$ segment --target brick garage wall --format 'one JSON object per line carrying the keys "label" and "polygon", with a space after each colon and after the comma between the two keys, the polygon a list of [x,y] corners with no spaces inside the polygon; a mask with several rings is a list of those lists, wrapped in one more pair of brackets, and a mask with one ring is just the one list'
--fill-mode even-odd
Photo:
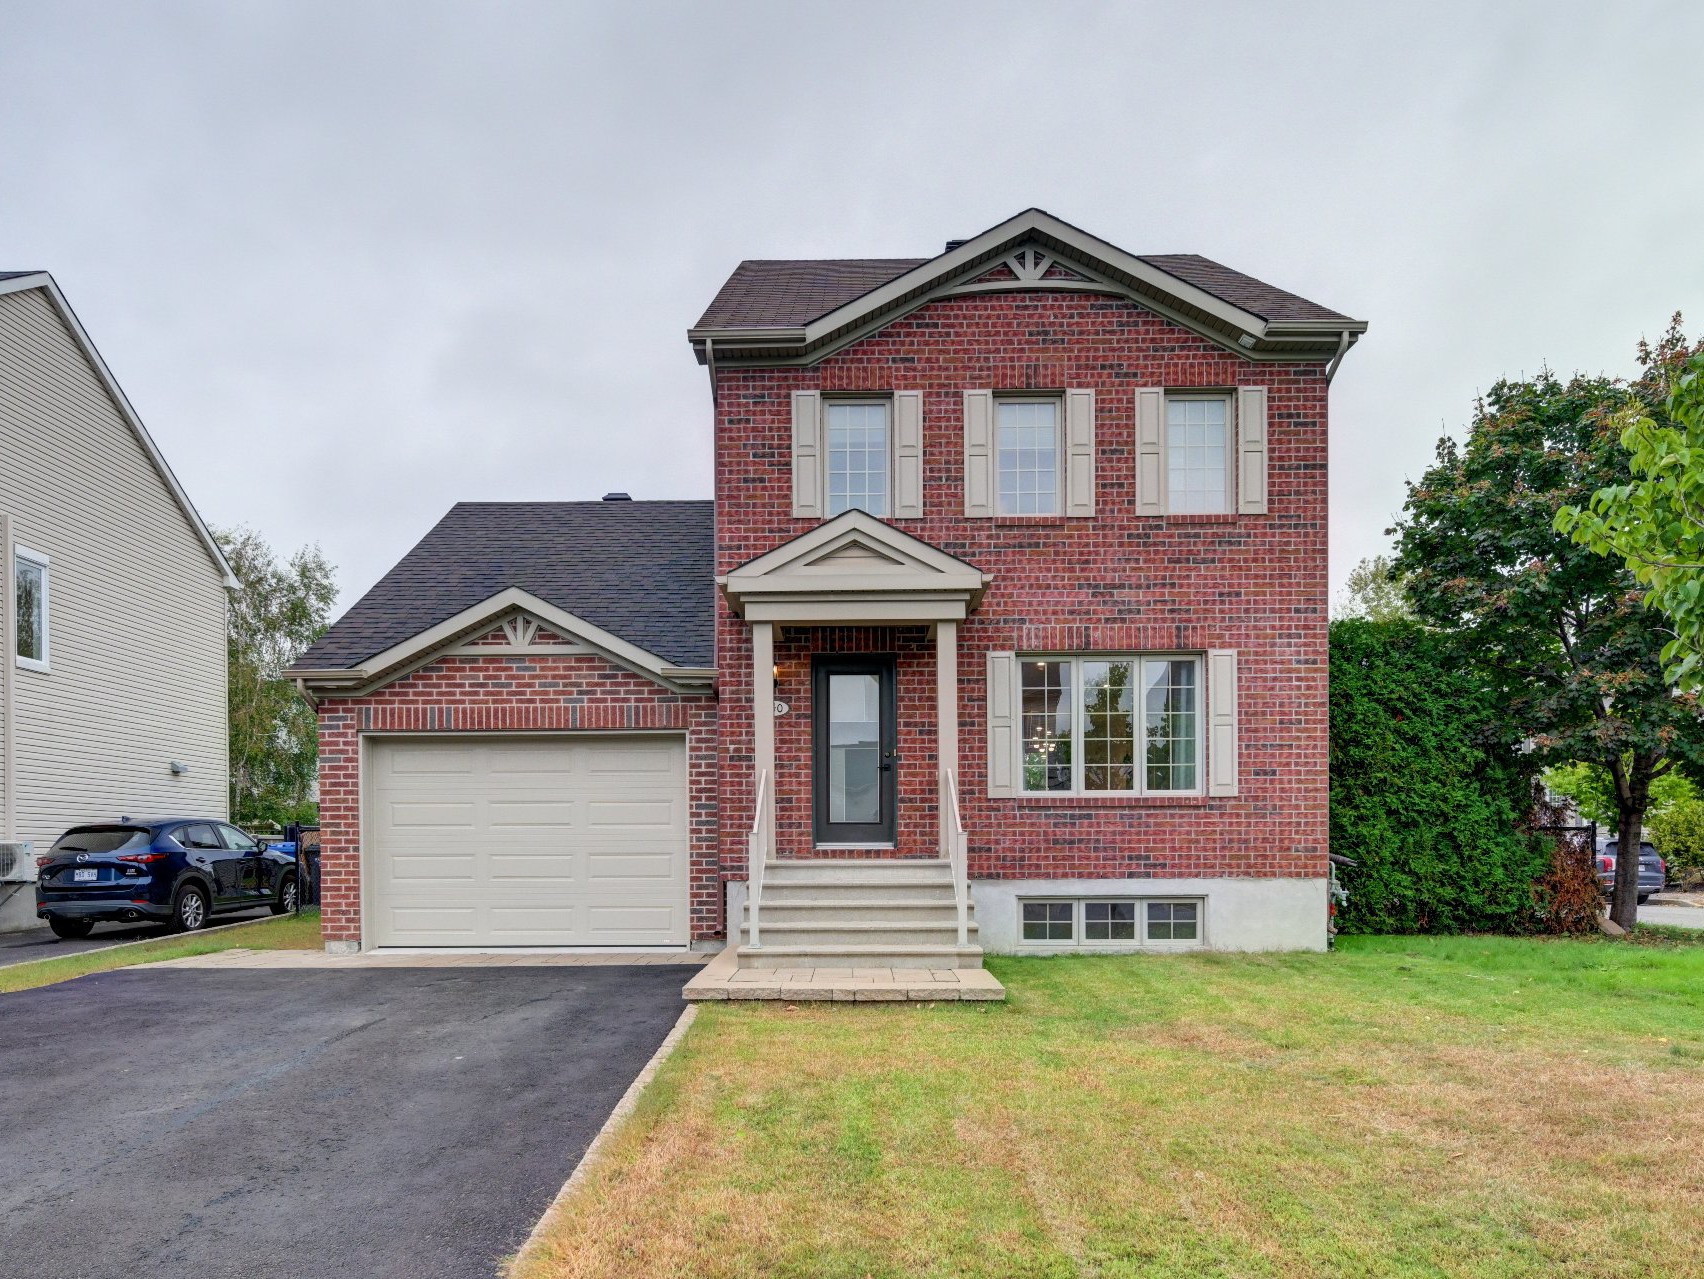
{"label": "brick garage wall", "polygon": [[[1257,363],[1240,358],[1130,302],[1084,294],[1027,292],[943,298],[809,368],[719,370],[716,479],[719,575],[799,534],[814,523],[790,517],[790,392],[923,390],[925,517],[895,525],[990,572],[994,583],[960,635],[961,787],[973,877],[1324,876],[1327,850],[1327,390],[1322,365]],[[985,652],[1187,650],[1235,648],[1240,664],[1240,793],[1236,798],[986,797]],[[1269,388],[1269,515],[1140,518],[1135,515],[1134,390],[1139,387],[1227,389],[1257,385]],[[962,519],[962,390],[1053,391],[1083,386],[1097,390],[1097,516]],[[725,872],[742,875],[752,804],[751,632],[720,603],[718,642],[723,757],[722,854]],[[900,652],[902,853],[933,840],[933,657],[929,644],[897,630],[879,638],[885,650]],[[826,632],[790,632],[777,651],[791,713],[777,723],[778,835],[783,852],[806,852],[810,816],[808,651],[842,639]],[[853,647],[879,639],[847,633]]]}
{"label": "brick garage wall", "polygon": [[322,701],[319,707],[322,904],[322,933],[327,941],[360,941],[360,736],[364,733],[425,732],[528,732],[562,730],[613,731],[673,730],[686,732],[689,771],[691,932],[694,941],[722,935],[722,894],[716,847],[717,781],[716,702],[710,695],[680,695],[595,655],[445,657],[366,696]]}

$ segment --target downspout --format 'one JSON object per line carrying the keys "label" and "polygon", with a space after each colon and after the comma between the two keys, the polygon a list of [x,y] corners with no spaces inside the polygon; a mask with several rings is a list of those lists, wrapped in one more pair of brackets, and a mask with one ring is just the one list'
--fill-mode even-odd
{"label": "downspout", "polygon": [[1349,347],[1351,334],[1348,330],[1343,330],[1340,334],[1340,338],[1337,352],[1329,364],[1325,375],[1329,386]]}
{"label": "downspout", "polygon": [[[718,477],[716,439],[719,423],[719,401],[714,354],[714,338],[706,334],[705,349],[712,401],[712,548],[719,547],[719,505],[717,498]],[[715,895],[717,915],[722,926],[724,936],[730,944],[737,942],[737,931],[731,928],[726,908],[727,887],[720,870],[720,843],[718,838],[717,845],[718,851],[716,877],[718,890]],[[712,666],[719,674],[720,624],[712,627]],[[748,892],[750,872],[748,863]],[[718,804],[721,795],[718,788]]]}

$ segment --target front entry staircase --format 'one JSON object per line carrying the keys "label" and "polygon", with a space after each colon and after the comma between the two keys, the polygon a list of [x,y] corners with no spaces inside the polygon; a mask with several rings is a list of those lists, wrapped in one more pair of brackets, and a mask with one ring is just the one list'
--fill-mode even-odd
{"label": "front entry staircase", "polygon": [[967,903],[967,945],[958,944],[958,914],[951,865],[939,859],[814,859],[771,862],[764,868],[759,945],[752,945],[749,900],[741,922],[737,958],[743,968],[980,968],[983,960],[973,910]]}

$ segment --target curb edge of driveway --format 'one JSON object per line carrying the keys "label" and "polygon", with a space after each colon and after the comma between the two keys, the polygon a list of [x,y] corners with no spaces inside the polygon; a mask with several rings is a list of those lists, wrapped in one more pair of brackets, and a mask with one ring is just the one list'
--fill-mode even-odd
{"label": "curb edge of driveway", "polygon": [[652,1056],[627,1088],[586,1149],[563,1185],[543,1212],[526,1239],[503,1271],[503,1275],[513,1275],[541,1242],[547,1225],[584,1181],[592,1169],[600,1160],[615,1132],[635,1110],[639,1099],[662,1065],[678,1046],[695,1020],[698,1012],[698,1005],[689,1003]]}

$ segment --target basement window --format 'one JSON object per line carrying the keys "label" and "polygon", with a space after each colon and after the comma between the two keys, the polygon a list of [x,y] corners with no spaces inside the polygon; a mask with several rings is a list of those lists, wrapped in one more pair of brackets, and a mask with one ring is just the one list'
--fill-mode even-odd
{"label": "basement window", "polygon": [[1084,899],[1033,899],[1020,902],[1020,935],[1022,944],[1046,946],[1051,949],[1078,946],[1096,950],[1155,945],[1165,948],[1199,945],[1203,938],[1204,903],[1197,899],[1088,898]]}

